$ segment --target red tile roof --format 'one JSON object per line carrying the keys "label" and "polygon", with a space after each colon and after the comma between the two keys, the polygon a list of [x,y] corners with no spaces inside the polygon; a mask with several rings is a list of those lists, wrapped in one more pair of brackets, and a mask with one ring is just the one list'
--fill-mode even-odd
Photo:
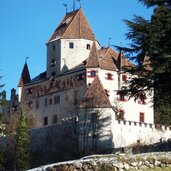
{"label": "red tile roof", "polygon": [[98,108],[103,107],[111,107],[111,104],[104,88],[98,76],[96,76],[96,77],[88,89],[85,95],[83,102],[81,103],[81,107],[100,107]]}
{"label": "red tile roof", "polygon": [[95,41],[96,39],[87,20],[81,8],[80,9],[66,14],[61,22],[51,37],[48,42],[50,42],[56,39],[62,38],[65,39],[72,39],[81,38]]}
{"label": "red tile roof", "polygon": [[24,84],[29,83],[31,79],[30,76],[28,66],[26,62],[25,65],[24,65],[22,73],[20,79],[18,83],[18,87],[22,87]]}
{"label": "red tile roof", "polygon": [[104,69],[115,70],[117,69],[116,64],[116,59],[118,55],[113,49],[109,48],[104,48],[103,46],[103,48],[99,50],[100,58],[100,67]]}

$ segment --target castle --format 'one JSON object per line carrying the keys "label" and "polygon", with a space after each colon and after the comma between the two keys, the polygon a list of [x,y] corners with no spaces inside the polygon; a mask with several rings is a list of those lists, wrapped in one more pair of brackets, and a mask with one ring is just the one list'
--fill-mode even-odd
{"label": "castle", "polygon": [[[77,120],[79,123],[80,135],[79,139],[84,145],[85,134],[84,130],[88,129],[85,125],[85,117],[91,123],[100,118],[103,122],[103,126],[99,128],[101,134],[98,138],[104,146],[109,148],[127,146],[139,141],[147,144],[156,142],[163,138],[167,139],[171,136],[170,127],[160,126],[160,131],[154,124],[154,115],[153,104],[151,100],[153,94],[149,95],[142,95],[137,99],[127,97],[125,94],[119,93],[123,86],[128,86],[131,75],[124,70],[124,66],[134,66],[134,64],[125,57],[122,52],[117,53],[110,47],[101,47],[92,30],[81,8],[66,14],[46,44],[47,48],[47,62],[46,71],[31,80],[29,70],[26,61],[18,84],[19,92],[19,101],[21,101],[26,111],[32,114],[38,122],[37,127],[45,127],[60,124],[64,121],[78,116]],[[87,135],[93,137],[93,132]],[[99,113],[99,117],[95,116]],[[86,113],[88,110],[88,116]]]}

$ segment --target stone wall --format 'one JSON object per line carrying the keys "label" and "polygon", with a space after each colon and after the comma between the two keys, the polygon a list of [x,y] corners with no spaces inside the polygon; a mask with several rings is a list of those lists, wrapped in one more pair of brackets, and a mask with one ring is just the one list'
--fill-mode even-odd
{"label": "stone wall", "polygon": [[154,169],[158,168],[162,169],[162,168],[166,167],[171,169],[171,154],[170,152],[168,153],[151,153],[147,154],[131,155],[119,154],[121,155],[112,155],[114,154],[108,155],[96,155],[85,157],[79,160],[72,161],[48,165],[30,170],[28,171],[60,171],[75,171],[73,170],[82,171],[123,171],[138,170],[142,170],[142,171],[149,168]]}

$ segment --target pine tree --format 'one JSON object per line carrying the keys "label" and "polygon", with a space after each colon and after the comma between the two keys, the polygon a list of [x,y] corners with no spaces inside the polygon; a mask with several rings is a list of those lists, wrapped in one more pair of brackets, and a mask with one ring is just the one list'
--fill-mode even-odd
{"label": "pine tree", "polygon": [[[126,35],[127,39],[131,40],[131,44],[129,48],[122,48],[129,54],[133,54],[130,58],[137,61],[138,65],[132,68],[127,68],[127,70],[133,74],[137,74],[140,76],[132,78],[130,85],[125,91],[129,92],[133,96],[138,97],[140,93],[145,92],[149,92],[154,91],[155,117],[156,121],[165,124],[171,124],[171,0],[156,0],[158,1],[151,0],[138,0],[148,7],[153,7],[154,9],[153,15],[152,15],[150,20],[147,20],[142,17],[138,16],[134,16],[133,21],[125,20],[125,21],[129,28],[129,31]],[[144,57],[148,55],[148,61],[144,62]]]}
{"label": "pine tree", "polygon": [[29,143],[29,136],[27,126],[23,112],[21,112],[21,117],[20,115],[19,123],[17,128],[16,137],[16,167],[17,171],[23,171],[27,169],[28,169],[29,165],[29,151],[28,147]]}

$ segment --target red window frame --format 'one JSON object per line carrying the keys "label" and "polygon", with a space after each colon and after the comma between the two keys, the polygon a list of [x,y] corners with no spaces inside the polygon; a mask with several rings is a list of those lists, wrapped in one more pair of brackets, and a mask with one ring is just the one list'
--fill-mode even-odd
{"label": "red window frame", "polygon": [[123,94],[119,94],[119,100],[125,102],[126,100],[125,95]]}
{"label": "red window frame", "polygon": [[145,119],[145,115],[144,112],[140,112],[139,115],[139,121],[142,123],[144,123]]}
{"label": "red window frame", "polygon": [[127,82],[127,75],[126,74],[122,74],[122,80],[123,82]]}
{"label": "red window frame", "polygon": [[106,73],[106,77],[104,77],[108,80],[113,80],[113,74],[109,73]]}

